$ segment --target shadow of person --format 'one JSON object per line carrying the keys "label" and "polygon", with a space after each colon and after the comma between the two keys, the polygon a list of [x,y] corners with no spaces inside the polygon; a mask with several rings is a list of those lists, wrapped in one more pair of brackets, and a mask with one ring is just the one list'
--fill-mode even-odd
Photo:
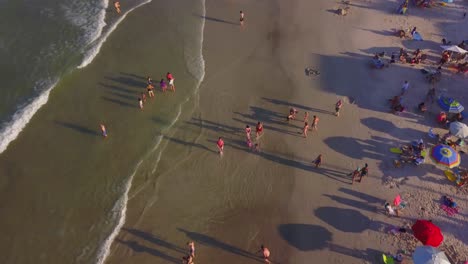
{"label": "shadow of person", "polygon": [[356,233],[360,233],[364,231],[369,228],[370,224],[370,219],[358,211],[351,209],[346,209],[334,207],[320,207],[314,212],[317,217],[326,223],[330,225],[336,229],[343,232]]}
{"label": "shadow of person", "polygon": [[74,130],[78,132],[94,136],[101,136],[101,134],[96,131],[80,125],[69,122],[64,121],[60,121],[56,120],[54,123],[60,126]]}
{"label": "shadow of person", "polygon": [[175,251],[179,253],[185,254],[188,250],[186,250],[178,246],[163,240],[150,233],[135,229],[129,228],[123,228],[121,229],[135,236],[143,239],[156,245],[167,248]]}
{"label": "shadow of person", "polygon": [[332,233],[325,228],[317,225],[303,224],[282,224],[278,226],[278,231],[282,238],[288,242],[292,246],[301,251],[309,251],[322,249],[326,248],[328,243],[332,240]]}
{"label": "shadow of person", "polygon": [[133,251],[138,252],[144,252],[160,258],[170,263],[178,263],[178,264],[182,262],[182,259],[179,259],[168,255],[158,250],[144,246],[135,241],[125,241],[120,239],[116,239],[116,242],[125,245],[133,250]]}
{"label": "shadow of person", "polygon": [[221,241],[215,238],[199,233],[186,230],[182,228],[176,228],[180,231],[186,234],[186,236],[190,238],[192,240],[203,245],[209,246],[223,250],[233,254],[241,256],[255,260],[260,262],[264,262],[258,256],[252,253],[247,251],[228,244]]}

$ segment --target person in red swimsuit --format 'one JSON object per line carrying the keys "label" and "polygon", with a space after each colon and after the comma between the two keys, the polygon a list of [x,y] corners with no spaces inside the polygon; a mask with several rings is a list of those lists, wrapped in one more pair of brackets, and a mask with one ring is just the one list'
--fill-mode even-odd
{"label": "person in red swimsuit", "polygon": [[223,153],[224,146],[224,142],[222,138],[223,137],[219,137],[218,141],[217,142],[217,146],[219,150],[219,154],[222,155]]}
{"label": "person in red swimsuit", "polygon": [[257,138],[263,134],[263,124],[260,122],[258,122],[256,126],[256,136]]}

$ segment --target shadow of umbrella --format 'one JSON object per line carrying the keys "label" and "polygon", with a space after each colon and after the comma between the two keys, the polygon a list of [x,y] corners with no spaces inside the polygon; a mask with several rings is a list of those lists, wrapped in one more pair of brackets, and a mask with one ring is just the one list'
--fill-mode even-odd
{"label": "shadow of umbrella", "polygon": [[331,232],[321,226],[305,224],[283,224],[278,226],[278,230],[282,238],[288,242],[292,246],[302,251],[306,251],[317,250],[326,248],[328,244],[331,240],[332,236]]}
{"label": "shadow of umbrella", "polygon": [[370,219],[358,211],[351,209],[346,209],[334,207],[321,207],[315,210],[315,214],[318,218],[337,229],[343,232],[360,233],[368,229],[370,225]]}

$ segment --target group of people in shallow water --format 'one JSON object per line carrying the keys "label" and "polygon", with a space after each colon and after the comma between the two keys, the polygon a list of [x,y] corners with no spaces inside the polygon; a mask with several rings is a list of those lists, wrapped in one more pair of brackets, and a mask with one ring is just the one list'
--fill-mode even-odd
{"label": "group of people in shallow water", "polygon": [[[166,92],[168,86],[171,91],[175,92],[174,78],[172,74],[168,71],[166,75],[166,81],[163,77],[159,82],[159,86],[162,92]],[[155,95],[154,91],[155,87],[153,81],[151,77],[147,76],[146,79],[147,79],[147,83],[146,90],[147,88],[148,97],[152,98],[156,96]],[[139,107],[142,111],[147,98],[147,97],[145,92],[142,92],[140,96],[138,98]],[[106,127],[102,122],[100,125],[101,133],[105,139],[108,135]]]}
{"label": "group of people in shallow water", "polygon": [[[163,77],[159,82],[159,86],[162,92],[166,92],[169,85],[170,90],[174,92],[175,92],[174,78],[172,74],[168,71],[166,75],[166,79],[165,81]],[[151,77],[148,76],[146,77],[147,81],[147,85],[146,87],[148,94],[149,97],[152,98],[155,96],[154,91],[155,87],[153,81]],[[145,95],[144,91],[138,99],[140,109],[143,110],[144,106],[144,104],[146,101],[146,93]]]}

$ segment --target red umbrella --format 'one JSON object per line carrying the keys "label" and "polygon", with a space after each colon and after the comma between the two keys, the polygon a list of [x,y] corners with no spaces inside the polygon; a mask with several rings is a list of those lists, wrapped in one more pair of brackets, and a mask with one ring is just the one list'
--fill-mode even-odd
{"label": "red umbrella", "polygon": [[415,224],[412,227],[413,232],[415,237],[425,245],[436,247],[437,247],[441,244],[443,240],[443,236],[439,227],[438,227],[431,222],[426,220],[417,220]]}

